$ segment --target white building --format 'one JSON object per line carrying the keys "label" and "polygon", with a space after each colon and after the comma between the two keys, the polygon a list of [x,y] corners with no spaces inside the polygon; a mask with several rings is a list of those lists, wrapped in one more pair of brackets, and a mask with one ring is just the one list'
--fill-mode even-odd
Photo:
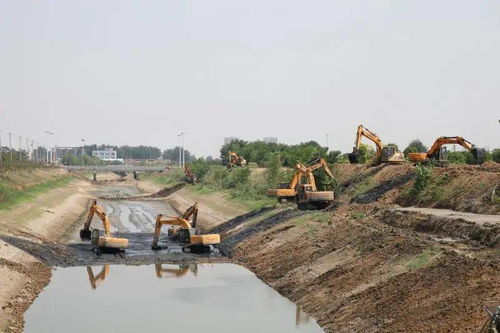
{"label": "white building", "polygon": [[268,143],[278,143],[278,138],[276,137],[264,137],[263,140],[263,142]]}
{"label": "white building", "polygon": [[117,152],[111,148],[106,148],[103,150],[93,150],[92,152],[92,156],[95,157],[96,157],[102,160],[108,161],[112,161],[117,160]]}

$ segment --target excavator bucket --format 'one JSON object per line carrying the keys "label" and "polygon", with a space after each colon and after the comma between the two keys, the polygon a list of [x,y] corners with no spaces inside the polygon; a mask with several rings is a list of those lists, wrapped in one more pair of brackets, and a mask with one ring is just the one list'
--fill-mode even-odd
{"label": "excavator bucket", "polygon": [[80,232],[80,236],[81,240],[90,240],[91,238],[91,230],[87,229],[81,229]]}
{"label": "excavator bucket", "polygon": [[359,154],[358,150],[354,149],[353,148],[353,152],[349,154],[348,155],[349,160],[350,164],[358,164],[359,162]]}
{"label": "excavator bucket", "polygon": [[475,163],[480,165],[484,163],[485,161],[486,154],[486,150],[484,148],[480,148],[474,147],[471,150],[472,156],[473,154],[475,161]]}

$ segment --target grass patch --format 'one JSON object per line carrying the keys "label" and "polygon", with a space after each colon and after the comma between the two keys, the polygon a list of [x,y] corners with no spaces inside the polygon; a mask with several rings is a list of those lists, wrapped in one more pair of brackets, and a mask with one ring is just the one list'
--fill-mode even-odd
{"label": "grass patch", "polygon": [[354,198],[358,197],[358,196],[366,193],[374,188],[379,185],[372,177],[367,177],[357,184],[352,191],[351,196]]}
{"label": "grass patch", "polygon": [[174,185],[184,181],[185,176],[182,170],[174,170],[173,172],[166,174],[159,174],[145,173],[140,175],[140,179],[152,182],[166,187]]}
{"label": "grass patch", "polygon": [[350,213],[350,217],[355,220],[361,219],[367,217],[365,216],[367,215],[362,212],[356,211],[354,211]]}
{"label": "grass patch", "polygon": [[422,268],[428,266],[437,260],[440,256],[442,252],[441,249],[433,247],[425,250],[421,253],[414,257],[406,263],[406,267],[410,269],[410,270],[414,270]]}
{"label": "grass patch", "polygon": [[22,203],[30,201],[34,199],[39,195],[54,189],[65,186],[72,182],[75,179],[71,176],[63,176],[55,179],[49,180],[39,184],[34,185],[26,189],[22,190],[16,190],[4,184],[0,183],[0,210],[6,210],[11,208]]}

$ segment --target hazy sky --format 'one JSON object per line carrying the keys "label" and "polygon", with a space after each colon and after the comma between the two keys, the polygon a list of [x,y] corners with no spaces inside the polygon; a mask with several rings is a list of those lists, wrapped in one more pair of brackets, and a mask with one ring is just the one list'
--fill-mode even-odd
{"label": "hazy sky", "polygon": [[356,127],[360,122],[380,135],[384,142],[395,142],[403,149],[412,138],[420,138],[428,146],[440,135],[460,135],[481,146],[500,147],[500,2],[492,0],[422,0],[414,1],[298,0],[70,1],[37,1],[0,0],[0,129],[44,141],[44,129],[54,130],[56,145],[79,145],[82,138],[91,143],[153,145],[165,148],[178,144],[177,133],[185,130],[187,148],[199,155],[217,155],[224,136],[237,136],[248,141],[276,135],[281,142],[296,143],[312,140],[325,144],[328,133],[330,147],[346,152],[352,149]]}

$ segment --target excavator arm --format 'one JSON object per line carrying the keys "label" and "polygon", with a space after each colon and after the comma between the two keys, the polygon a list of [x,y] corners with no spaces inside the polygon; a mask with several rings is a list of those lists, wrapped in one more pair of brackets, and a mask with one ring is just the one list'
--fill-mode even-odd
{"label": "excavator arm", "polygon": [[363,136],[375,143],[376,147],[376,157],[377,159],[376,164],[383,163],[404,163],[404,157],[403,153],[399,151],[393,146],[388,146],[384,147],[380,138],[373,132],[369,130],[362,125],[359,125],[357,129],[356,139],[355,142],[355,146],[352,153],[348,155],[351,164],[359,163],[359,149],[361,144],[361,140]]}
{"label": "excavator arm", "polygon": [[377,158],[380,159],[382,155],[382,151],[383,145],[380,138],[374,133],[369,130],[362,125],[359,125],[357,129],[356,139],[355,142],[355,146],[353,149],[353,154],[357,155],[358,152],[361,144],[361,140],[363,136],[374,142],[376,146],[376,150]]}
{"label": "excavator arm", "polygon": [[108,275],[109,274],[110,266],[109,264],[105,264],[102,269],[101,272],[96,275],[95,276],[93,272],[91,266],[87,266],[87,271],[89,279],[92,289],[96,289],[99,284],[103,282]]}
{"label": "excavator arm", "polygon": [[[110,230],[110,224],[109,219],[103,209],[98,205],[96,200],[93,200],[92,204],[89,211],[84,227],[80,231],[80,238],[83,240],[91,240],[92,244],[96,245],[100,248],[107,248],[122,249],[128,247],[128,239],[124,238],[120,238],[112,237]],[[94,216],[96,214],[103,223],[104,229],[104,235],[101,235],[98,229],[90,230],[90,226]]]}
{"label": "excavator arm", "polygon": [[80,232],[81,239],[90,239],[91,236],[90,225],[95,214],[100,218],[103,223],[105,236],[108,237],[110,236],[110,225],[109,220],[103,209],[98,205],[96,200],[94,200],[90,208],[84,227]]}

